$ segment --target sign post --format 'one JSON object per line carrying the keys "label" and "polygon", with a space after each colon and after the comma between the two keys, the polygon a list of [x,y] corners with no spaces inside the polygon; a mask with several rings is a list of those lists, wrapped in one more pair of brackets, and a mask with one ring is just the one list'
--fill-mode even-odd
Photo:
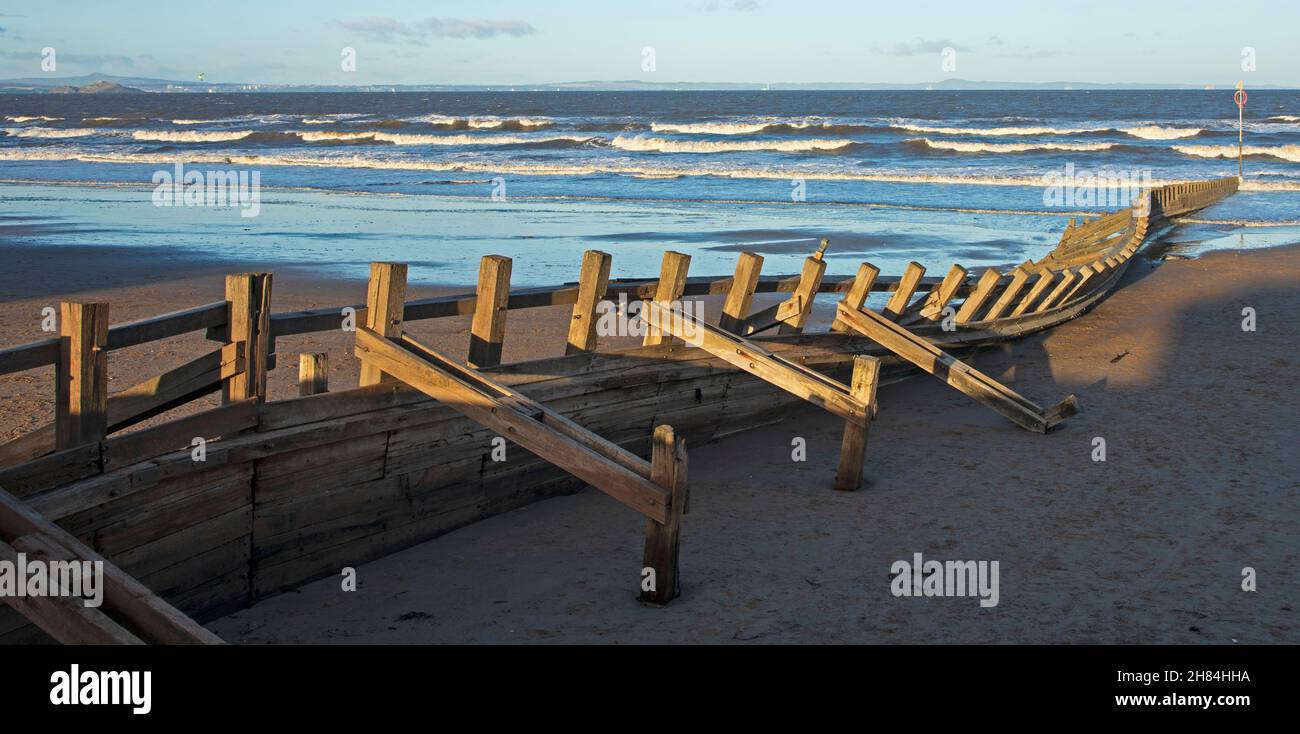
{"label": "sign post", "polygon": [[1239,148],[1238,152],[1239,168],[1239,173],[1238,177],[1240,182],[1243,176],[1243,119],[1244,109],[1247,99],[1247,94],[1243,87],[1243,82],[1239,81],[1237,85],[1237,90],[1234,94],[1234,100],[1239,109]]}

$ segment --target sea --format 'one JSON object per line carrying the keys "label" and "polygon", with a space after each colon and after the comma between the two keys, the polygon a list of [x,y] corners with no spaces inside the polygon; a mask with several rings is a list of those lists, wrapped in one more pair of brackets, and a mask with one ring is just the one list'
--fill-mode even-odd
{"label": "sea", "polygon": [[[472,283],[482,254],[514,257],[513,283],[533,285],[574,281],[583,249],[611,252],[614,277],[651,277],[665,248],[689,253],[692,275],[729,274],[741,249],[765,256],[764,273],[793,273],[825,237],[830,274],[851,274],[862,260],[895,274],[913,259],[940,273],[956,262],[969,268],[1004,265],[1042,256],[1054,246],[1069,217],[1115,209],[1113,202],[1052,195],[1059,182],[1122,174],[1149,185],[1238,175],[1238,110],[1231,90],[1058,91],[736,91],[144,94],[0,95],[0,243],[165,248],[234,260],[307,265],[344,277],[364,277],[372,259],[410,262],[412,279],[435,283]],[[1164,236],[1164,251],[1191,257],[1217,249],[1266,247],[1300,241],[1300,91],[1252,90],[1242,114],[1244,177],[1240,193],[1183,221]],[[184,170],[255,172],[260,196],[255,217],[236,207],[159,206],[158,186],[180,164]]]}

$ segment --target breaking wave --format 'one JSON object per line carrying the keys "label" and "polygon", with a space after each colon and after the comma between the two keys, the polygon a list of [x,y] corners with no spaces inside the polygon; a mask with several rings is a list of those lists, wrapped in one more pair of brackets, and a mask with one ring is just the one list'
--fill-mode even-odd
{"label": "breaking wave", "polygon": [[692,153],[696,154],[726,152],[774,151],[782,152],[825,151],[836,150],[856,145],[855,141],[844,139],[763,140],[741,141],[699,141],[677,140],[638,135],[636,136],[617,136],[610,143],[613,147],[633,152]]}
{"label": "breaking wave", "polygon": [[1206,131],[1200,128],[1181,128],[1153,125],[1146,125],[1129,128],[1121,128],[1119,131],[1134,137],[1151,140],[1162,140],[1181,139],[1199,136]]}
{"label": "breaking wave", "polygon": [[1105,127],[1079,128],[1062,128],[1043,126],[1011,126],[987,128],[953,127],[934,127],[900,123],[896,123],[891,126],[903,131],[927,134],[959,135],[1011,136],[1060,135],[1106,132],[1112,129]]}
{"label": "breaking wave", "polygon": [[44,116],[6,116],[4,120],[17,123],[22,123],[38,121],[43,122],[52,122],[61,120],[64,118]]}
{"label": "breaking wave", "polygon": [[[1271,146],[1244,146],[1242,153],[1248,157],[1269,157],[1292,162],[1300,162],[1300,145],[1294,144]],[[1239,152],[1236,145],[1174,145],[1171,149],[1186,155],[1205,158],[1235,158]]]}
{"label": "breaking wave", "polygon": [[905,140],[905,144],[921,145],[930,149],[947,150],[968,153],[1016,153],[1034,151],[1047,151],[1051,150],[1085,152],[1090,151],[1102,151],[1114,148],[1118,144],[1112,143],[1057,143],[1043,142],[1021,143],[997,143],[954,141],[934,141],[927,138]]}
{"label": "breaking wave", "polygon": [[4,132],[11,137],[34,138],[45,138],[52,139],[82,137],[98,134],[98,130],[91,128],[69,129],[36,128],[5,128]]}

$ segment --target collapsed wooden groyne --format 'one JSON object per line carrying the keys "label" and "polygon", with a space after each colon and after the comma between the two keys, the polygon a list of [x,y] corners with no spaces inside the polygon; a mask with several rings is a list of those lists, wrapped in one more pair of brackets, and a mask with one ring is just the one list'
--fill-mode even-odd
{"label": "collapsed wooden groyne", "polygon": [[[216,641],[192,620],[212,619],[301,584],[385,555],[487,517],[591,483],[647,517],[646,555],[628,561],[629,590],[652,568],[660,584],[644,598],[664,603],[676,593],[678,526],[688,501],[685,447],[779,420],[796,401],[811,402],[846,420],[837,488],[858,487],[877,385],[920,371],[929,372],[1029,430],[1047,432],[1076,409],[1070,398],[1043,408],[959,360],[964,350],[1046,329],[1088,311],[1116,284],[1150,232],[1172,218],[1207,206],[1236,190],[1236,178],[1161,187],[1146,193],[1138,205],[1068,227],[1052,254],[1002,273],[992,267],[976,275],[957,265],[935,278],[914,262],[899,276],[885,276],[866,262],[849,278],[826,278],[821,251],[808,257],[799,275],[761,276],[762,257],[743,252],[732,277],[689,277],[689,256],[667,252],[658,279],[610,280],[608,254],[587,252],[576,284],[511,290],[509,258],[485,257],[475,293],[418,300],[405,298],[405,266],[374,263],[366,304],[354,304],[361,385],[329,391],[311,354],[301,362],[302,396],[268,402],[265,373],[277,366],[276,337],[339,330],[343,308],[273,314],[271,274],[228,275],[224,301],[110,328],[108,303],[61,303],[60,337],[0,350],[0,374],[53,367],[56,377],[56,421],[0,447],[0,552],[107,560],[117,588],[98,617],[69,604],[0,611],[0,640],[18,641],[40,636],[30,620],[60,641]],[[192,361],[109,396],[106,385],[111,351],[201,330],[219,346]],[[571,306],[565,357],[500,364],[510,309]],[[595,322],[598,302],[619,297],[644,300],[651,329],[638,349],[599,350]],[[402,325],[424,319],[474,315],[465,364],[409,339]],[[187,402],[220,390],[222,406],[139,430],[125,430]],[[718,325],[700,323],[674,304],[707,294],[726,298]],[[836,321],[827,333],[805,332],[814,299],[825,292],[840,298]],[[524,448],[502,463],[486,459],[498,435]],[[778,306],[751,313],[754,293],[788,293]],[[865,307],[870,293],[889,294],[879,312]]]}

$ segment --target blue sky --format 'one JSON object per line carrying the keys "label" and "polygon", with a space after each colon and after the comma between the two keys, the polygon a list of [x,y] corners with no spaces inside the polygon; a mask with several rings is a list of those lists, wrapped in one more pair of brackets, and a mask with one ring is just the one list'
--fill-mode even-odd
{"label": "blue sky", "polygon": [[[513,84],[587,80],[758,82],[924,82],[953,77],[976,80],[1195,83],[1300,84],[1300,58],[1294,33],[1300,28],[1300,2],[1195,0],[1179,3],[1098,1],[1061,3],[1006,0],[993,4],[939,0],[892,2],[812,0],[557,0],[550,2],[512,0],[364,2],[279,0],[167,3],[131,1],[6,0],[0,8],[0,78],[41,76],[41,48],[57,50],[57,77],[95,72],[189,80],[202,70],[212,82]],[[356,72],[341,70],[342,48],[356,48]],[[1256,49],[1256,72],[1241,71],[1242,48]],[[942,69],[942,48],[955,49],[955,71]],[[655,49],[655,70],[642,70],[644,48]]]}

